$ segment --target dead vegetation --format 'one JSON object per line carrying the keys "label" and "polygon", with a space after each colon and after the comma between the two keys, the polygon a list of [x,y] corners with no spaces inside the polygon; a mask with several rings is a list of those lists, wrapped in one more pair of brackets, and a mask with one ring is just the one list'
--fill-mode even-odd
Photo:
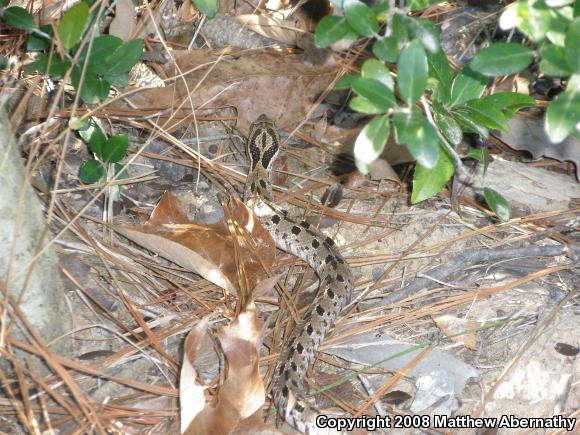
{"label": "dead vegetation", "polygon": [[[351,147],[361,125],[355,115],[330,122],[345,100],[330,91],[343,72],[355,70],[366,51],[361,43],[340,54],[289,48],[269,39],[269,49],[214,47],[201,26],[199,32],[184,26],[188,19],[200,25],[200,17],[186,1],[167,24],[163,12],[176,7],[168,2],[142,7],[138,16],[122,1],[134,37],[145,37],[147,51],[164,55],[149,64],[165,87],[144,87],[151,82],[138,77],[134,86],[113,92],[105,102],[91,107],[81,104],[65,83],[19,73],[20,62],[26,62],[23,34],[12,34],[1,43],[3,52],[18,58],[10,71],[2,72],[3,93],[10,108],[10,125],[25,164],[25,178],[17,206],[22,209],[29,182],[40,199],[47,225],[42,237],[31,240],[33,255],[17,272],[28,277],[37,259],[55,249],[66,296],[65,316],[55,315],[50,322],[72,322],[62,335],[48,339],[23,313],[5,278],[21,259],[10,256],[10,245],[0,247],[10,262],[1,272],[0,341],[0,429],[1,433],[271,433],[281,429],[269,397],[269,384],[280,347],[316,285],[315,275],[297,259],[279,252],[248,210],[233,198],[223,212],[217,195],[241,196],[246,170],[244,139],[249,124],[263,112],[275,119],[281,132],[285,157],[276,161],[276,200],[296,216],[318,226],[336,241],[356,276],[354,299],[326,341],[310,376],[319,408],[359,415],[467,414],[474,417],[512,414],[524,417],[579,416],[578,345],[578,192],[570,164],[544,160],[533,165],[538,172],[534,182],[547,190],[575,186],[565,208],[527,208],[527,190],[514,203],[514,218],[500,224],[474,193],[452,198],[450,189],[416,206],[408,205],[410,164],[405,151],[393,146],[368,179],[358,173],[336,176],[328,171],[338,155]],[[94,116],[109,134],[124,132],[130,137],[129,157],[121,163],[130,176],[89,185],[79,182],[79,168],[90,152],[67,122],[74,116]],[[307,23],[269,22],[256,27],[281,26],[274,36],[291,46],[309,28]],[[222,3],[221,7],[243,23],[236,36],[243,41],[255,5]],[[494,144],[495,157],[521,164],[521,157],[503,145]],[[58,3],[31,8],[39,15],[62,5]],[[111,201],[114,185],[121,188],[120,201]],[[23,210],[12,228],[26,224]],[[503,182],[519,185],[514,172]],[[49,287],[58,277],[43,276]],[[56,351],[54,345],[66,342],[65,351]],[[260,15],[274,21],[275,13]]]}

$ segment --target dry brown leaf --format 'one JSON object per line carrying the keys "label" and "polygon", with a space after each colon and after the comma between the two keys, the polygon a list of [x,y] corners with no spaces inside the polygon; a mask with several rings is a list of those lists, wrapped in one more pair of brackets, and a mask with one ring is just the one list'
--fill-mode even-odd
{"label": "dry brown leaf", "polygon": [[519,150],[524,150],[530,152],[535,159],[543,156],[561,161],[570,161],[575,165],[577,180],[580,180],[580,140],[571,135],[561,142],[556,144],[551,143],[545,131],[544,120],[540,118],[533,118],[520,114],[516,114],[508,123],[508,129],[504,132],[497,133],[498,135],[505,144],[514,149]]}
{"label": "dry brown leaf", "polygon": [[247,28],[261,35],[285,44],[295,46],[305,32],[295,27],[293,21],[289,20],[279,20],[268,16],[251,14],[244,14],[233,17],[234,20],[246,25]]}
{"label": "dry brown leaf", "polygon": [[[171,193],[165,193],[145,224],[137,226],[123,225],[115,227],[117,231],[133,241],[190,271],[197,273],[213,283],[234,293],[241,289],[252,289],[267,276],[265,269],[271,269],[275,255],[275,243],[269,234],[246,206],[237,199],[230,200],[226,215],[230,215],[238,228],[245,229],[256,245],[250,246],[248,238],[235,236],[231,234],[227,224],[223,221],[215,224],[196,223],[189,220],[180,203]],[[235,252],[239,253],[239,265],[236,259]]]}
{"label": "dry brown leaf", "polygon": [[[213,403],[205,402],[199,404],[200,385],[195,389],[196,395],[191,395],[198,403],[189,403],[185,397],[181,397],[182,427],[187,427],[184,433],[189,435],[214,433],[221,434],[240,432],[239,428],[243,427],[242,433],[255,433],[267,428],[255,414],[260,413],[265,400],[265,389],[259,373],[259,348],[261,344],[261,335],[262,323],[258,319],[254,303],[250,301],[243,312],[227,326],[220,329],[217,335],[227,363],[227,374],[223,384],[219,387]],[[185,358],[183,367],[192,366],[203,335],[200,331],[206,324],[194,327],[186,340]],[[183,370],[181,384],[200,384],[190,379],[185,379]],[[184,416],[191,418],[193,409],[198,412],[189,421],[184,420]],[[187,371],[187,375],[196,374],[195,369]]]}
{"label": "dry brown leaf", "polygon": [[115,17],[112,21],[109,28],[109,34],[119,37],[125,41],[129,40],[135,29],[136,25],[136,18],[135,7],[133,4],[132,0],[117,0],[115,12]]}
{"label": "dry brown leaf", "polygon": [[[156,121],[170,131],[193,123],[192,105],[197,117],[211,116],[219,109],[236,107],[238,115],[238,127],[246,133],[250,125],[260,114],[266,114],[275,121],[279,128],[291,127],[302,120],[310,108],[314,98],[327,88],[336,75],[337,69],[334,64],[312,65],[305,54],[292,54],[276,51],[252,50],[236,51],[220,57],[219,53],[206,50],[175,51],[173,55],[184,76],[168,82],[164,89],[148,88],[127,97],[132,107],[131,112],[143,115],[160,115]],[[121,108],[128,109],[127,102],[117,101],[110,113],[122,113]],[[176,76],[177,70],[168,64],[166,76]]]}
{"label": "dry brown leaf", "polygon": [[[467,332],[463,333],[461,332],[474,330],[478,326],[477,322],[460,318],[450,315],[442,315],[438,316],[434,316],[433,319],[438,327],[448,338],[457,343],[461,343],[470,350],[477,350],[477,340],[475,332]],[[462,335],[455,335],[459,333]]]}

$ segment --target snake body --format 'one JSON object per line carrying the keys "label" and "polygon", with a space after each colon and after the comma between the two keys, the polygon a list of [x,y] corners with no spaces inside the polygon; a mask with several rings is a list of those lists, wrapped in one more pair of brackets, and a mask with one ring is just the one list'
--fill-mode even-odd
{"label": "snake body", "polygon": [[274,122],[262,114],[251,126],[247,144],[247,150],[250,160],[250,171],[247,179],[245,195],[246,202],[257,199],[271,207],[274,212],[271,216],[261,218],[261,222],[274,239],[277,247],[301,259],[314,269],[319,279],[319,287],[313,302],[290,334],[275,368],[273,384],[273,397],[279,413],[289,424],[302,432],[311,434],[326,432],[315,425],[316,418],[320,413],[307,400],[308,387],[305,381],[307,370],[314,360],[315,355],[326,335],[339,317],[344,307],[350,300],[353,284],[352,272],[336,248],[334,241],[306,222],[295,222],[290,219],[272,203],[272,190],[269,178],[269,172],[279,150],[280,140]]}

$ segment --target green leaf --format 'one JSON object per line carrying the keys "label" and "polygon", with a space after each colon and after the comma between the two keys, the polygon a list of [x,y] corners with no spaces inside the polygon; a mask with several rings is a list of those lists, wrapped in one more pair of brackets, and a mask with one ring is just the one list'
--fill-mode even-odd
{"label": "green leaf", "polygon": [[572,73],[566,54],[565,48],[552,44],[544,44],[540,49],[541,60],[539,66],[542,73],[552,76],[559,77],[565,77],[571,75]]}
{"label": "green leaf", "polygon": [[110,163],[115,163],[123,159],[127,154],[128,147],[129,143],[128,138],[126,134],[118,134],[108,139],[104,146],[103,151],[103,161]]}
{"label": "green leaf", "polygon": [[344,38],[351,30],[351,29],[345,18],[336,16],[325,16],[317,25],[315,33],[315,39],[316,45],[320,48],[325,48]]}
{"label": "green leaf", "polygon": [[209,18],[213,18],[216,15],[218,7],[218,0],[193,0],[193,2],[196,7],[201,13],[205,15]]}
{"label": "green leaf", "polygon": [[452,107],[463,103],[470,100],[480,98],[486,88],[489,80],[484,76],[472,70],[469,66],[465,66],[452,82],[448,107]]}
{"label": "green leaf", "polygon": [[514,43],[495,43],[481,50],[473,59],[469,65],[475,71],[487,76],[497,76],[513,74],[523,70],[533,61],[533,52],[529,47]]}
{"label": "green leaf", "polygon": [[546,112],[546,130],[550,139],[554,143],[558,143],[564,140],[568,135],[573,134],[578,135],[579,131],[578,127],[580,124],[580,75],[577,74],[572,76],[569,80],[566,90],[557,96],[550,104]]}
{"label": "green leaf", "polygon": [[433,169],[426,168],[417,163],[413,178],[413,189],[411,197],[411,202],[415,204],[430,198],[437,194],[451,178],[454,173],[455,169],[452,158],[446,150],[442,150],[436,165]]}
{"label": "green leaf", "polygon": [[106,174],[106,170],[100,162],[93,159],[91,159],[84,162],[81,166],[79,176],[81,181],[86,184],[92,184],[97,182],[105,178]]}
{"label": "green leaf", "polygon": [[459,145],[463,138],[463,133],[460,126],[454,118],[443,110],[434,109],[434,120],[437,127],[446,139],[450,143],[455,146]]}
{"label": "green leaf", "polygon": [[374,79],[384,84],[388,88],[392,91],[394,90],[394,82],[391,74],[389,69],[383,63],[376,59],[371,58],[365,61],[362,67],[361,72],[361,76],[367,78]]}
{"label": "green leaf", "polygon": [[52,57],[48,52],[40,55],[36,61],[26,66],[25,70],[28,74],[36,71],[43,74],[48,74],[51,78],[56,79],[64,76],[71,65],[70,61],[60,59],[56,53],[52,53]]}
{"label": "green leaf", "polygon": [[380,114],[385,112],[383,110],[372,103],[372,102],[365,98],[360,96],[354,96],[350,101],[349,105],[351,109],[360,113],[369,114]]}
{"label": "green leaf", "polygon": [[492,104],[497,108],[502,111],[507,119],[511,118],[515,113],[522,109],[536,106],[536,102],[531,96],[513,92],[499,92],[501,93],[491,94],[481,100]]}
{"label": "green leaf", "polygon": [[120,180],[129,178],[129,175],[127,171],[122,169],[124,165],[117,163],[115,163],[114,166],[114,170],[116,179]]}
{"label": "green leaf", "polygon": [[455,108],[454,113],[461,113],[470,118],[473,122],[490,129],[505,131],[507,130],[507,122],[505,116],[495,105],[487,101],[481,100],[470,100],[464,104]]}
{"label": "green leaf", "polygon": [[393,92],[382,83],[373,79],[359,77],[352,81],[352,89],[360,96],[366,99],[383,112],[385,112],[396,104],[396,100]]}
{"label": "green leaf", "polygon": [[[52,39],[35,33],[31,33],[28,38],[26,47],[27,51],[38,51],[47,49],[51,46]],[[53,33],[52,26],[50,25],[43,25],[38,29],[42,32],[52,37]]]}
{"label": "green leaf", "polygon": [[545,38],[547,32],[550,30],[552,22],[552,14],[550,13],[550,9],[543,0],[532,0],[534,1],[520,2],[518,6],[518,14],[523,17],[526,17],[519,24],[518,28],[530,37],[533,41],[540,42]]}
{"label": "green leaf", "polygon": [[398,62],[397,79],[399,92],[408,105],[414,104],[423,94],[426,85],[428,74],[428,66],[427,59],[424,48],[418,40],[413,40],[402,52]]}
{"label": "green leaf", "polygon": [[580,73],[580,17],[575,19],[571,25],[566,33],[565,46],[566,56],[571,70],[575,73]]}
{"label": "green leaf", "polygon": [[83,65],[88,57],[88,62],[87,69],[97,74],[104,75],[108,70],[108,64],[103,60],[108,56],[123,45],[123,40],[117,37],[109,35],[103,35],[93,39],[91,47],[90,56],[88,56],[89,44],[86,44],[80,56],[78,65]]}
{"label": "green leaf", "polygon": [[31,14],[24,9],[20,7],[14,6],[16,7],[10,7],[5,9],[2,14],[2,17],[5,23],[12,27],[23,30],[28,30],[36,28],[36,23],[35,25],[34,19]]}
{"label": "green leaf", "polygon": [[57,30],[62,46],[66,49],[71,49],[79,42],[83,32],[84,27],[89,16],[89,8],[87,4],[83,2],[79,2],[66,11],[60,22]]}
{"label": "green leaf", "polygon": [[490,156],[489,152],[487,148],[473,148],[469,150],[467,156],[477,160],[483,165],[483,174],[485,177],[490,160]]}
{"label": "green leaf", "polygon": [[427,53],[429,68],[429,77],[435,80],[437,84],[437,86],[433,88],[434,94],[434,99],[446,105],[449,104],[450,92],[451,87],[454,76],[453,72],[450,67],[445,52],[442,50],[436,53]]}
{"label": "green leaf", "polygon": [[354,73],[349,73],[339,79],[336,83],[334,89],[339,90],[350,89],[352,84],[353,80],[360,76],[359,75]]}
{"label": "green leaf", "polygon": [[117,75],[128,72],[140,59],[144,48],[144,41],[141,39],[134,39],[117,48],[110,56],[105,59],[107,66],[107,70],[106,74],[113,75]]}
{"label": "green leaf", "polygon": [[399,54],[399,50],[398,41],[393,37],[388,37],[377,40],[373,45],[372,51],[375,56],[379,59],[386,62],[392,63],[396,62]]}
{"label": "green leaf", "polygon": [[374,13],[366,4],[356,0],[344,0],[343,6],[346,19],[351,28],[356,31],[359,35],[366,36],[371,36],[377,33],[378,29],[378,23]]}
{"label": "green leaf", "polygon": [[362,130],[358,136],[355,143],[354,150],[355,162],[357,167],[363,174],[367,174],[370,169],[370,165],[380,156],[384,149],[390,134],[390,126],[388,116],[378,116],[371,120]]}
{"label": "green leaf", "polygon": [[99,127],[95,127],[90,138],[89,147],[95,155],[99,159],[103,161],[105,160],[104,155],[104,151],[107,140],[105,135]]}
{"label": "green leaf", "polygon": [[10,0],[0,0],[0,7],[4,7],[9,1]]}
{"label": "green leaf", "polygon": [[509,204],[505,198],[495,190],[486,187],[484,190],[484,197],[488,205],[501,221],[505,222],[510,220],[511,216],[511,208]]}
{"label": "green leaf", "polygon": [[453,116],[453,117],[459,124],[462,128],[463,131],[476,133],[478,135],[486,139],[489,135],[489,131],[487,128],[476,121],[470,116],[470,113],[466,113],[466,111],[458,111],[455,109],[449,113]]}
{"label": "green leaf", "polygon": [[71,82],[74,88],[78,91],[80,90],[80,97],[88,104],[95,104],[107,98],[110,88],[110,83],[90,71],[85,71],[84,81],[81,86],[80,80],[81,74],[80,68],[74,67],[71,76]]}
{"label": "green leaf", "polygon": [[416,109],[409,112],[396,112],[393,116],[393,122],[395,129],[395,137],[397,144],[406,145],[410,153],[417,161],[422,166],[429,169],[435,167],[439,156],[440,142],[435,130],[428,121],[423,114]]}
{"label": "green leaf", "polygon": [[116,86],[122,88],[126,87],[129,83],[128,79],[128,75],[127,73],[117,74],[119,75],[114,75],[106,73],[103,78],[113,86]]}
{"label": "green leaf", "polygon": [[6,69],[8,66],[8,58],[7,60],[5,56],[0,55],[0,70]]}
{"label": "green leaf", "polygon": [[417,38],[426,50],[432,53],[436,53],[441,50],[440,39],[440,30],[431,22],[426,20],[407,17],[406,22],[411,34]]}
{"label": "green leaf", "polygon": [[551,9],[550,13],[551,15],[551,23],[550,28],[546,34],[548,40],[558,46],[564,47],[565,43],[566,33],[574,18],[570,7],[564,7],[566,8]]}

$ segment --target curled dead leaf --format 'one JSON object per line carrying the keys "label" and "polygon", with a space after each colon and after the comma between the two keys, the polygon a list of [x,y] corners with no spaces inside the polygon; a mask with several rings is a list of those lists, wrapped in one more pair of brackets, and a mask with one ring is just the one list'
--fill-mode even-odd
{"label": "curled dead leaf", "polygon": [[[214,401],[210,402],[200,398],[199,392],[208,387],[198,380],[185,377],[197,375],[195,369],[191,370],[189,366],[193,367],[204,331],[207,327],[207,321],[203,320],[191,330],[186,340],[184,361],[180,382],[195,394],[181,395],[182,432],[189,435],[214,433],[224,434],[236,432],[240,433],[257,433],[265,428],[260,417],[261,409],[265,401],[265,389],[259,373],[259,348],[261,344],[262,323],[258,319],[254,303],[250,301],[242,312],[227,326],[220,328],[217,335],[227,363],[226,378],[218,388]],[[187,387],[194,383],[196,388]],[[190,403],[191,399],[197,403]],[[245,428],[240,432],[240,427]]]}
{"label": "curled dead leaf", "polygon": [[228,225],[224,221],[214,224],[197,223],[190,221],[176,197],[169,193],[165,193],[145,224],[136,226],[126,225],[117,226],[115,230],[131,240],[190,271],[197,273],[209,281],[235,294],[240,290],[246,292],[267,277],[267,271],[271,268],[275,255],[275,243],[271,237],[251,211],[239,200],[233,199],[227,204],[228,209],[226,215],[230,216],[236,227],[249,236],[232,234]]}

